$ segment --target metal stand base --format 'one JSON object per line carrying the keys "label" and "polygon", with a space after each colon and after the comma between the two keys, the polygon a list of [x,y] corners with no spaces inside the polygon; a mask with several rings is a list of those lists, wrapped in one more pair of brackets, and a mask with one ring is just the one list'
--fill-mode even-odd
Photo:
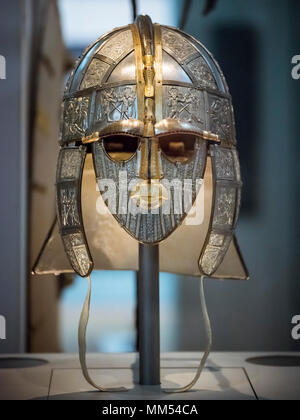
{"label": "metal stand base", "polygon": [[160,337],[159,314],[159,245],[151,245],[139,244],[139,263],[138,286],[138,327],[139,347],[140,361],[139,365],[140,377],[140,385],[160,385]]}

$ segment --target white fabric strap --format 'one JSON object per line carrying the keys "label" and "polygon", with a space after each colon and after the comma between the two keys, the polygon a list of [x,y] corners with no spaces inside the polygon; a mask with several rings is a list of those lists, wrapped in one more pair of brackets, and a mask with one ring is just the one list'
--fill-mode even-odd
{"label": "white fabric strap", "polygon": [[211,350],[212,342],[212,331],[205,298],[203,276],[201,276],[200,281],[200,297],[202,312],[207,340],[206,350],[205,351],[195,375],[192,381],[188,384],[186,386],[174,389],[165,389],[164,391],[167,393],[180,393],[185,392],[189,390],[196,384],[200,377],[203,370],[208,357]]}
{"label": "white fabric strap", "polygon": [[[96,384],[89,375],[86,363],[86,331],[89,318],[91,291],[91,279],[88,275],[88,291],[83,306],[79,323],[78,334],[79,356],[82,372],[87,382],[99,391],[106,392],[120,392],[127,391],[127,389],[122,387],[120,388],[105,388]],[[196,383],[200,377],[211,349],[212,343],[212,333],[211,326],[206,304],[203,281],[203,276],[200,279],[200,298],[202,311],[207,339],[207,346],[194,378],[190,383],[183,387],[172,389],[165,389],[164,392],[169,393],[179,393],[189,391]]]}
{"label": "white fabric strap", "polygon": [[118,392],[127,391],[127,389],[122,387],[120,388],[105,388],[98,385],[93,381],[89,374],[86,363],[86,334],[87,326],[89,318],[90,307],[91,289],[91,279],[88,275],[88,290],[83,306],[80,318],[78,332],[79,357],[81,366],[82,372],[87,382],[95,388],[100,391],[107,392]]}

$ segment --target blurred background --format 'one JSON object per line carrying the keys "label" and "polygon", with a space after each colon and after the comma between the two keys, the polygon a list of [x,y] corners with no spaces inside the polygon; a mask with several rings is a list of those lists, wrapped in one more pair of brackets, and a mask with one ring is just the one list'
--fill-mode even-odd
{"label": "blurred background", "polygon": [[[137,14],[148,13],[154,22],[180,27],[201,41],[213,54],[223,70],[231,92],[235,111],[238,143],[244,184],[242,209],[237,230],[238,239],[251,276],[249,282],[206,280],[207,302],[214,334],[213,350],[236,351],[300,351],[300,342],[291,339],[292,317],[300,312],[300,282],[298,277],[299,245],[299,173],[298,169],[300,118],[299,112],[300,82],[291,78],[292,57],[300,53],[299,35],[300,3],[296,0],[220,0],[216,1],[196,0],[136,0]],[[86,281],[76,276],[32,276],[31,270],[44,242],[55,215],[54,183],[58,143],[60,104],[65,80],[76,59],[91,42],[114,27],[129,24],[133,19],[133,9],[131,0],[19,0],[1,1],[0,30],[0,54],[5,62],[5,77],[0,79],[1,175],[0,314],[6,318],[6,340],[0,340],[0,353],[21,352],[77,352],[77,325],[87,286]],[[94,287],[88,337],[88,351],[136,351],[136,276],[134,272],[92,272]],[[205,342],[198,289],[199,279],[160,273],[161,351],[203,350]]]}

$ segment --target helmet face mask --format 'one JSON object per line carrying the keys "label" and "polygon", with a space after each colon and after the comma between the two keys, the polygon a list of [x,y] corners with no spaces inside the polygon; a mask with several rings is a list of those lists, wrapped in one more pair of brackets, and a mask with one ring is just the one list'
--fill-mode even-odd
{"label": "helmet face mask", "polygon": [[[193,136],[182,135],[182,136],[175,135],[168,138],[125,138],[122,143],[122,136],[104,138],[96,142],[92,146],[94,161],[94,166],[100,192],[104,192],[103,197],[107,203],[110,210],[121,226],[137,240],[146,243],[157,243],[169,236],[183,220],[190,209],[200,188],[205,168],[206,158],[206,143],[203,139]],[[185,143],[188,149],[185,153]]]}
{"label": "helmet face mask", "polygon": [[84,160],[89,142],[92,151],[95,174],[100,192],[110,211],[123,229],[140,242],[154,244],[166,239],[183,221],[195,201],[203,180],[207,159],[211,159],[213,178],[213,202],[209,226],[204,246],[200,251],[199,268],[201,274],[212,275],[220,265],[229,247],[237,220],[240,200],[241,184],[236,146],[234,120],[231,99],[224,77],[217,63],[203,45],[188,35],[176,29],[152,23],[148,16],[140,16],[134,24],[116,29],[100,38],[85,51],[81,59],[77,62],[66,87],[62,113],[61,148],[57,171],[57,203],[60,231],[68,257],[75,271],[84,276],[89,274],[93,266],[87,243],[81,214],[80,189]]}

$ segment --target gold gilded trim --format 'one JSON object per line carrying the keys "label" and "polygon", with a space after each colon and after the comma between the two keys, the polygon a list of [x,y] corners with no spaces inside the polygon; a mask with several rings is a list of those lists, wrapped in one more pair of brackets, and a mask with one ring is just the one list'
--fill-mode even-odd
{"label": "gold gilded trim", "polygon": [[155,90],[154,86],[155,74],[155,65],[153,53],[154,49],[154,41],[153,26],[151,20],[148,16],[139,16],[134,24],[131,25],[134,43],[136,66],[137,95],[138,105],[138,118],[144,122],[144,136],[149,138],[154,136],[155,112]]}
{"label": "gold gilded trim", "polygon": [[203,139],[212,141],[216,142],[220,142],[219,135],[215,134],[210,131],[206,131],[204,130],[202,134]]}
{"label": "gold gilded trim", "polygon": [[144,69],[145,89],[145,97],[149,98],[154,97],[154,86],[153,82],[154,78],[154,63],[153,56],[151,55],[144,55],[143,59],[144,63]]}
{"label": "gold gilded trim", "polygon": [[184,134],[191,134],[193,133],[207,141],[219,143],[221,141],[218,135],[210,131],[202,130],[197,126],[190,123],[177,120],[170,118],[166,118],[168,119],[163,119],[159,121],[159,122],[155,124],[155,136],[159,137],[163,137],[165,135],[170,135],[171,133]]}
{"label": "gold gilded trim", "polygon": [[144,179],[148,179],[149,169],[149,164],[148,159],[149,151],[148,153],[150,139],[148,138],[142,138],[139,153],[140,157],[138,165],[138,174],[139,178]]}
{"label": "gold gilded trim", "polygon": [[95,142],[99,140],[99,132],[95,132],[90,135],[85,137],[81,137],[83,138],[81,140],[83,144],[86,144]]}

